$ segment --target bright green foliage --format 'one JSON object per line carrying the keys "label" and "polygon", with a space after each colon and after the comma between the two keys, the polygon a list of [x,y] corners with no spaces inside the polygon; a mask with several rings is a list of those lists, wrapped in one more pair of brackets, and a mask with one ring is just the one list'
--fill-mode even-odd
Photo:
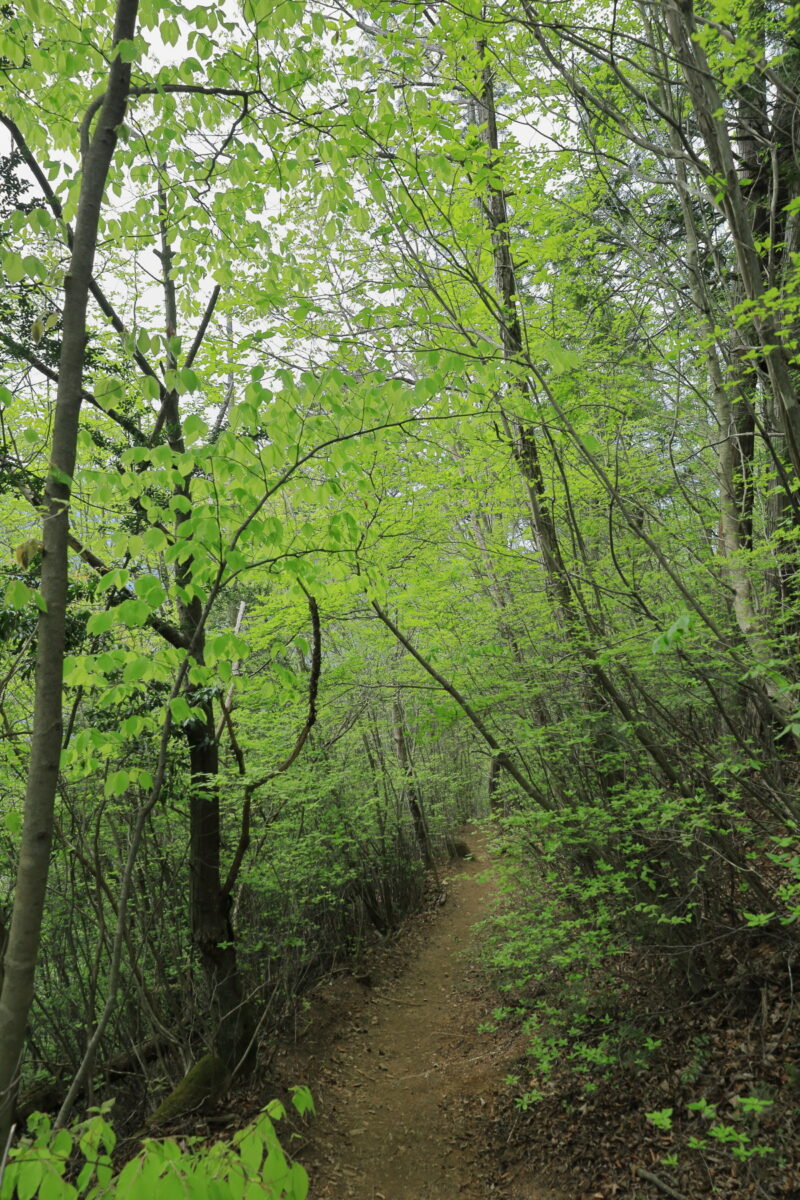
{"label": "bright green foliage", "polygon": [[[153,1196],[210,1198],[218,1200],[307,1200],[308,1178],[301,1164],[288,1162],[274,1125],[286,1115],[284,1106],[273,1100],[252,1124],[237,1132],[230,1141],[204,1145],[200,1139],[146,1139],[142,1150],[115,1174],[111,1159],[117,1139],[114,1131],[104,1114],[95,1115],[76,1127],[53,1131],[49,1119],[38,1113],[28,1121],[32,1133],[11,1150],[0,1188],[1,1200],[66,1200],[110,1198],[117,1200],[136,1200]],[[309,1091],[296,1087],[291,1100],[300,1117],[314,1110]]]}
{"label": "bright green foliage", "polygon": [[[399,6],[375,0],[355,12],[248,0],[240,6],[143,5],[139,32],[120,51],[134,65],[134,94],[103,207],[97,277],[118,318],[93,303],[75,489],[65,704],[67,723],[40,978],[39,1068],[78,1062],[108,994],[126,866],[130,880],[119,996],[99,1057],[139,1043],[165,1024],[188,1045],[217,994],[208,947],[235,952],[245,994],[264,994],[279,1012],[299,988],[345,953],[391,931],[424,887],[416,802],[435,847],[462,818],[491,809],[501,822],[505,897],[487,941],[510,1011],[528,1020],[540,1091],[552,1061],[567,1058],[590,1088],[618,1056],[646,1063],[654,1030],[627,1037],[618,1007],[603,1004],[621,956],[638,952],[678,991],[721,979],[759,936],[794,940],[797,920],[798,574],[798,177],[792,111],[798,76],[794,5],[742,2],[686,6],[597,5]],[[46,465],[67,221],[74,219],[79,122],[106,71],[109,12],[30,0],[3,27],[3,103],[58,197],[0,207],[10,337],[2,345],[3,530],[2,685],[3,880],[15,861],[33,675],[37,572],[15,564],[14,549],[37,532],[36,497]],[[321,667],[316,696],[310,595],[321,613]],[[193,883],[209,862],[214,903],[201,910]],[[197,854],[198,813],[213,814],[212,848]],[[398,648],[375,604],[406,638]]]}

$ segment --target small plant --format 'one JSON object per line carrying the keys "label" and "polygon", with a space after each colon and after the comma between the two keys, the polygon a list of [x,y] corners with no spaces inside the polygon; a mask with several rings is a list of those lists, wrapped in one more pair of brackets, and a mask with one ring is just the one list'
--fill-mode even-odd
{"label": "small plant", "polygon": [[[236,1133],[230,1142],[204,1143],[202,1139],[146,1139],[141,1151],[114,1176],[111,1157],[117,1138],[107,1118],[108,1105],[71,1130],[53,1130],[50,1118],[36,1113],[29,1120],[30,1135],[10,1150],[0,1183],[0,1200],[112,1200],[150,1200],[154,1194],[165,1200],[183,1200],[258,1196],[259,1200],[306,1200],[309,1187],[307,1173],[300,1163],[288,1163],[274,1125],[286,1115],[284,1105],[273,1100],[251,1124]],[[306,1087],[293,1088],[292,1104],[300,1116],[314,1112],[313,1099]],[[79,1155],[84,1161],[79,1170]]]}
{"label": "small plant", "polygon": [[543,1099],[543,1093],[537,1089],[531,1089],[515,1099],[515,1106],[521,1110],[526,1111],[534,1105]]}
{"label": "small plant", "polygon": [[657,1128],[664,1131],[670,1131],[672,1128],[672,1122],[673,1108],[669,1107],[661,1110],[652,1111],[645,1114],[646,1118]]}

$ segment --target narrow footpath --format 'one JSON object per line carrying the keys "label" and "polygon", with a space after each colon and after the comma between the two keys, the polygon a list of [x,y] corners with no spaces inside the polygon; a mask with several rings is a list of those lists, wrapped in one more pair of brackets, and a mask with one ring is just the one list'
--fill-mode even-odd
{"label": "narrow footpath", "polygon": [[511,1065],[498,1050],[497,1038],[477,1031],[491,1001],[474,959],[472,926],[484,916],[493,883],[480,837],[467,837],[475,857],[446,867],[446,899],[434,911],[412,919],[396,951],[379,953],[374,978],[331,981],[316,990],[308,1026],[286,1066],[311,1085],[319,1115],[310,1123],[308,1140],[295,1155],[310,1171],[312,1200],[504,1200],[564,1200],[518,1168],[504,1174],[497,1147],[487,1144],[496,1133],[487,1115]]}

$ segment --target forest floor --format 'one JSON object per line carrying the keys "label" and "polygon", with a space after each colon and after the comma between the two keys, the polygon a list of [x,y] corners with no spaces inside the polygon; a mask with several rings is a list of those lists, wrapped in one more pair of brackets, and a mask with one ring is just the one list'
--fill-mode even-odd
{"label": "forest floor", "polygon": [[570,1200],[520,1163],[506,1162],[506,1145],[493,1145],[488,1133],[503,1128],[496,1118],[508,1101],[508,1088],[503,1082],[521,1051],[519,1037],[483,1036],[478,1030],[496,1000],[476,964],[473,926],[485,916],[494,883],[481,836],[470,830],[466,838],[474,856],[444,868],[444,902],[407,920],[398,938],[373,955],[364,974],[332,976],[318,985],[308,997],[304,1024],[294,1045],[285,1049],[274,1065],[286,1084],[311,1081],[318,1114],[291,1153],[309,1170],[313,1200],[486,1200]]}
{"label": "forest floor", "polygon": [[[652,1057],[642,1066],[621,1061],[588,1091],[566,1061],[555,1066],[541,1101],[526,1111],[515,1103],[520,1081],[530,1076],[529,1039],[514,1022],[493,1019],[499,996],[479,964],[477,924],[489,914],[496,885],[484,837],[472,829],[466,836],[474,857],[443,868],[443,901],[407,918],[396,936],[374,949],[361,963],[325,977],[302,1000],[294,1042],[287,1038],[271,1064],[272,1082],[287,1095],[291,1084],[310,1084],[318,1115],[284,1144],[310,1174],[312,1200],[645,1200],[667,1195],[683,1200],[713,1195],[721,1200],[800,1200],[799,1111],[790,1063],[800,1063],[800,1016],[779,950],[756,954],[763,977],[755,980],[752,961],[742,962],[744,990],[733,973],[722,990],[691,1000],[659,993],[655,976],[648,982],[644,962],[634,956],[621,964],[620,994],[629,995],[631,1023],[656,1032]],[[711,1102],[722,1132],[754,1146],[754,1158],[738,1161],[694,1103],[700,1096]],[[769,1108],[757,1120],[743,1115],[739,1097],[756,1095],[769,1100]],[[647,1117],[647,1112],[674,1113],[673,1130],[658,1129]]]}
{"label": "forest floor", "polygon": [[[230,1098],[224,1115],[182,1121],[182,1132],[219,1138],[246,1124],[276,1095],[288,1103],[279,1134],[288,1153],[309,1171],[311,1200],[657,1200],[666,1195],[678,1200],[800,1200],[800,1005],[796,1004],[791,960],[782,941],[769,941],[762,932],[728,953],[730,961],[720,986],[689,997],[664,985],[664,972],[642,953],[616,956],[597,980],[598,1039],[608,1065],[590,1078],[580,1076],[567,1054],[540,1078],[519,1020],[498,1020],[499,995],[480,963],[480,922],[490,915],[497,884],[486,837],[472,828],[466,835],[472,855],[440,870],[441,879],[424,910],[406,918],[398,932],[322,978],[297,1000],[293,1031],[285,1025],[261,1065]],[[318,1114],[305,1121],[293,1116],[289,1089],[298,1084],[310,1087]],[[564,979],[554,978],[546,985],[552,1005],[570,1002]],[[138,1146],[138,1135],[122,1142],[120,1165]],[[536,1104],[520,1102],[531,1087],[541,1092]],[[603,1015],[620,999],[612,1024]]]}

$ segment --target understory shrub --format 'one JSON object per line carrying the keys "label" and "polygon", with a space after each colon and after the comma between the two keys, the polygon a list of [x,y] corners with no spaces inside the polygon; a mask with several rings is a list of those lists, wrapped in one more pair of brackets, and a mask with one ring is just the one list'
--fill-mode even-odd
{"label": "understory shrub", "polygon": [[[54,1130],[48,1117],[37,1112],[28,1121],[29,1134],[9,1151],[0,1182],[0,1200],[99,1200],[102,1196],[118,1200],[152,1200],[153,1195],[170,1200],[307,1200],[308,1176],[302,1165],[288,1161],[274,1126],[287,1112],[279,1101],[271,1101],[253,1123],[235,1133],[230,1142],[220,1141],[210,1144],[199,1138],[145,1139],[141,1150],[117,1172],[112,1159],[118,1140],[108,1117],[108,1104],[73,1128]],[[293,1090],[292,1103],[300,1116],[315,1110],[309,1090],[299,1086]]]}

